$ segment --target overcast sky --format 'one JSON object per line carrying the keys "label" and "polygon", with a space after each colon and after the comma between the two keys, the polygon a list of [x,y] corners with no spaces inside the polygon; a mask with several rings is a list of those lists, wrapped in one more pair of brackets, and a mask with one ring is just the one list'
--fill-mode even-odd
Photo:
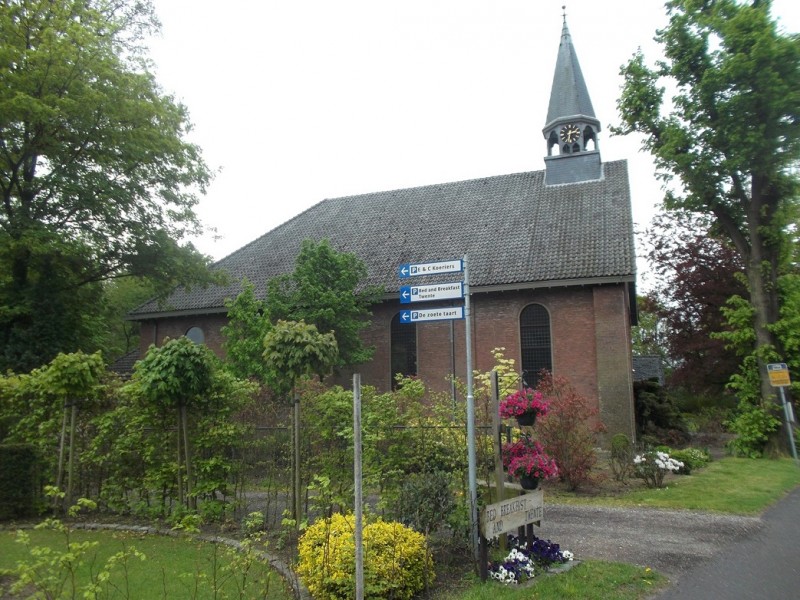
{"label": "overcast sky", "polygon": [[[189,138],[201,146],[208,164],[220,171],[196,211],[204,223],[218,233],[195,242],[200,250],[218,260],[326,198],[543,169],[546,146],[542,134],[561,30],[563,0],[153,0],[163,31],[150,45],[160,86],[188,106],[195,128]],[[628,159],[636,228],[647,226],[662,195],[651,160],[639,150],[640,139],[609,137],[608,126],[619,122],[615,106],[621,84],[619,69],[640,46],[650,61],[659,58],[654,32],[667,23],[662,0],[571,0],[566,3],[567,22],[601,129],[599,143],[602,160]],[[775,0],[772,11],[787,32],[800,32],[800,1]],[[450,257],[418,257],[423,261]],[[647,265],[639,258],[640,272]]]}

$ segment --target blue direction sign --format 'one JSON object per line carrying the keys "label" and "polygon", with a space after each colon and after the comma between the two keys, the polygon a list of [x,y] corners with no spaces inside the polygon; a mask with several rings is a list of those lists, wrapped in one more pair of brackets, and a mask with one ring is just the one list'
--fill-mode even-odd
{"label": "blue direction sign", "polygon": [[427,321],[450,320],[464,319],[464,306],[448,307],[432,309],[416,310],[404,310],[400,311],[400,323],[410,323]]}
{"label": "blue direction sign", "polygon": [[463,272],[463,259],[456,260],[444,261],[425,263],[413,264],[409,263],[400,265],[398,273],[400,278],[405,278],[424,275],[433,275],[446,273]]}
{"label": "blue direction sign", "polygon": [[400,289],[400,302],[404,304],[408,303],[429,301],[445,299],[463,298],[464,295],[462,282],[450,282],[452,283],[426,285],[420,286],[402,286]]}

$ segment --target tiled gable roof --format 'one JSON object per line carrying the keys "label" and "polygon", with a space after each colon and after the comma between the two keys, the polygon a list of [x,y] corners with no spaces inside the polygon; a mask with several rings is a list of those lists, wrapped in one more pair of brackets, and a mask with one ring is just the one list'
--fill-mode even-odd
{"label": "tiled gable roof", "polygon": [[544,170],[338,198],[326,199],[216,263],[214,268],[227,270],[231,285],[188,290],[179,287],[161,306],[153,300],[130,313],[136,319],[182,312],[199,313],[221,311],[226,298],[235,298],[245,277],[254,284],[257,294],[263,295],[268,279],[292,271],[302,241],[328,239],[336,250],[355,253],[367,265],[367,284],[383,285],[387,293],[395,294],[404,283],[396,277],[399,264],[456,259],[468,254],[472,291],[544,285],[562,285],[609,281],[634,281],[635,261],[630,196],[626,161],[605,162],[601,180],[547,187],[544,183]]}

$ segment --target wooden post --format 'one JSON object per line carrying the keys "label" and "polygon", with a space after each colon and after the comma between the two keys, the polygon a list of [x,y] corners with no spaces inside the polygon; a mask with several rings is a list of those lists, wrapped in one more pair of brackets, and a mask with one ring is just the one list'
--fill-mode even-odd
{"label": "wooden post", "polygon": [[[488,578],[488,541],[482,534],[480,537],[479,568],[479,575],[482,582],[485,582]],[[505,540],[505,536],[501,536],[501,540]]]}
{"label": "wooden post", "polygon": [[[499,385],[498,372],[494,369],[491,373],[491,388],[493,412],[492,419],[492,426],[494,434],[493,445],[494,445],[495,471],[495,479],[497,494],[497,500],[501,501],[505,499],[504,475],[501,452],[502,444],[502,423],[499,414]],[[500,547],[504,552],[507,548],[507,536],[503,534],[500,538]]]}

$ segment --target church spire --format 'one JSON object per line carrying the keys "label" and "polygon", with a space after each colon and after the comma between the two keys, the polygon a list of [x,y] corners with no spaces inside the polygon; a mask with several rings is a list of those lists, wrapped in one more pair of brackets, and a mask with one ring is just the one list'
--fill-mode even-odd
{"label": "church spire", "polygon": [[[597,145],[597,133],[600,129],[600,122],[596,117],[567,24],[564,12],[560,43],[552,85],[547,117],[543,133],[547,143],[547,153],[546,162],[548,183],[569,183],[600,178],[600,160]],[[574,160],[553,162],[553,159],[570,158]]]}

